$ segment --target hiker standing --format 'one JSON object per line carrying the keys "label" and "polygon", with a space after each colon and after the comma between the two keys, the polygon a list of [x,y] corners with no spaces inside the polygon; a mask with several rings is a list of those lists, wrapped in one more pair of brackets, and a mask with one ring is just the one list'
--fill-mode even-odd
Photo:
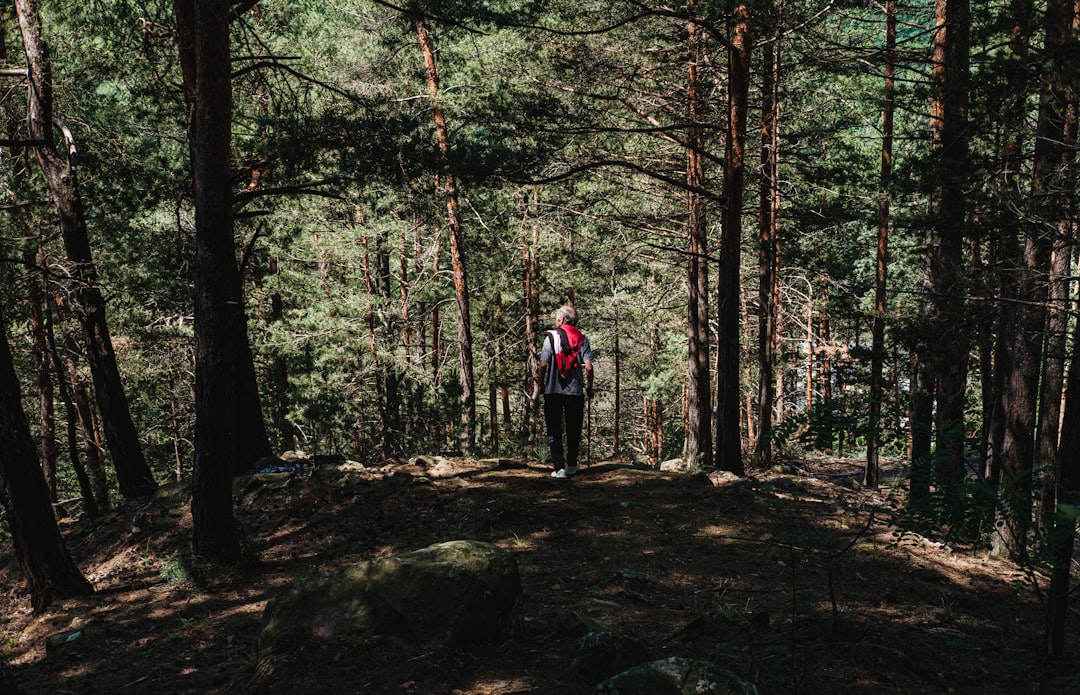
{"label": "hiker standing", "polygon": [[[586,397],[591,398],[593,391],[593,374],[591,348],[588,338],[577,329],[577,312],[570,303],[558,308],[555,317],[556,329],[547,331],[540,357],[540,380],[544,385],[544,412],[551,459],[555,469],[551,475],[561,479],[577,473]],[[563,437],[564,420],[566,440],[564,456]]]}

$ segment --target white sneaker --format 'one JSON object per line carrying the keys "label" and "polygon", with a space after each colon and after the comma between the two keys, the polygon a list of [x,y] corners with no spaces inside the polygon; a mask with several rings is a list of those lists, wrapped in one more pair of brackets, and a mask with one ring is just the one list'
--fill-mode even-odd
{"label": "white sneaker", "polygon": [[563,469],[559,469],[551,472],[551,477],[559,479],[565,479],[567,476],[567,472],[565,468]]}
{"label": "white sneaker", "polygon": [[565,468],[566,475],[569,476],[577,474],[581,468],[577,465],[572,465],[574,466],[569,466]]}

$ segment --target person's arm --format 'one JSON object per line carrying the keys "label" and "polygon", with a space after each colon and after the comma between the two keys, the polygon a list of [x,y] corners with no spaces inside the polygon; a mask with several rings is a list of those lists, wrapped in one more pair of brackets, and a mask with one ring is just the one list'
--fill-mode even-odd
{"label": "person's arm", "polygon": [[593,370],[592,361],[587,359],[584,363],[586,386],[586,392],[587,398],[591,399],[594,393],[593,382],[594,375]]}
{"label": "person's arm", "polygon": [[534,400],[542,393],[546,385],[546,381],[548,362],[546,361],[539,361],[538,379],[534,387],[534,390],[530,398]]}

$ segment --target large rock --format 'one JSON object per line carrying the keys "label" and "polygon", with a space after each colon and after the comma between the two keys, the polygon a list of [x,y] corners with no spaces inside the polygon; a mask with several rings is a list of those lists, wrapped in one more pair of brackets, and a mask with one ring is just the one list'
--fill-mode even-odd
{"label": "large rock", "polygon": [[674,657],[641,664],[608,679],[597,686],[596,692],[608,695],[750,695],[757,690],[732,674],[717,669],[709,662]]}
{"label": "large rock", "polygon": [[593,678],[595,682],[622,672],[649,659],[648,650],[644,642],[635,638],[618,634],[608,631],[600,631],[587,633],[578,643],[576,653],[571,664],[571,668],[586,677]]}
{"label": "large rock", "polygon": [[521,586],[517,563],[511,553],[490,544],[473,541],[453,541],[394,556],[365,562],[331,577],[315,579],[291,585],[266,606],[260,645],[268,650],[294,639],[316,639],[331,641],[345,634],[352,637],[387,636],[414,642],[452,643],[505,640],[520,622]]}

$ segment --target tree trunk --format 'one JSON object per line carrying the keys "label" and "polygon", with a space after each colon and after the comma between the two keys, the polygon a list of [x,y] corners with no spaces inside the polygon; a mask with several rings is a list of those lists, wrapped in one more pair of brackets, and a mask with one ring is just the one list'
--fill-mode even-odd
{"label": "tree trunk", "polygon": [[38,464],[34,444],[22,406],[20,390],[5,331],[0,330],[0,452],[0,492],[11,530],[15,551],[31,592],[31,601],[35,612],[40,612],[57,599],[93,594],[93,588],[75,565],[65,546],[56,522],[44,477]]}
{"label": "tree trunk", "polygon": [[244,307],[241,278],[234,247],[231,166],[232,95],[229,46],[229,5],[211,0],[176,0],[174,4],[186,102],[189,109],[189,141],[194,189],[196,236],[195,282],[195,456],[192,491],[193,547],[197,555],[219,562],[231,562],[239,558],[240,544],[232,509],[232,477],[271,451],[262,417]]}
{"label": "tree trunk", "polygon": [[878,231],[875,261],[875,291],[872,332],[871,365],[866,462],[864,481],[865,487],[875,487],[879,481],[881,410],[883,400],[884,338],[887,280],[888,250],[888,235],[890,224],[893,131],[895,96],[894,84],[896,41],[896,0],[886,0],[886,35],[882,121],[881,165],[879,177]]}
{"label": "tree trunk", "polygon": [[1028,227],[1024,249],[1024,265],[1021,275],[1016,327],[1012,344],[1012,371],[1007,386],[1007,410],[1000,495],[1001,502],[992,540],[992,552],[1021,562],[1027,555],[1027,534],[1031,524],[1033,459],[1038,387],[1042,357],[1042,336],[1046,326],[1048,287],[1054,233],[1069,219],[1072,153],[1066,143],[1070,134],[1067,118],[1070,99],[1064,56],[1071,42],[1074,8],[1074,0],[1052,0],[1048,5],[1044,46],[1047,57],[1040,98],[1030,198],[1032,207],[1031,216],[1037,221]]}
{"label": "tree trunk", "polygon": [[[271,424],[277,435],[281,450],[287,451],[295,449],[295,438],[294,427],[288,416],[289,408],[289,372],[288,359],[280,349],[275,349],[271,364]],[[271,310],[270,321],[274,323],[281,322],[284,317],[284,301],[280,290],[275,290],[271,295]],[[270,258],[270,272],[276,276],[280,273],[278,258]]]}
{"label": "tree trunk", "polygon": [[[1058,446],[1065,363],[1065,352],[1067,346],[1070,258],[1072,243],[1072,222],[1063,219],[1059,224],[1052,254],[1047,323],[1045,336],[1043,376],[1040,387],[1036,450],[1037,471],[1036,478],[1039,483],[1039,509],[1035,518],[1039,525],[1048,528],[1052,525],[1056,504],[1055,464]],[[1063,162],[1063,166],[1071,168],[1071,162]]]}
{"label": "tree trunk", "polygon": [[936,311],[938,326],[935,336],[943,339],[943,359],[938,363],[937,420],[936,457],[940,463],[939,483],[949,495],[964,476],[964,427],[965,391],[970,338],[967,316],[964,253],[964,242],[966,211],[965,188],[967,169],[967,98],[969,74],[969,0],[938,0],[938,9],[943,11],[944,23],[937,33],[934,60],[935,82],[940,88],[941,113],[931,129],[935,156],[940,159],[939,198],[934,220],[938,242],[935,284],[936,297],[940,298]]}
{"label": "tree trunk", "polygon": [[[87,517],[94,519],[101,515],[102,510],[96,498],[93,484],[79,455],[79,417],[74,395],[65,380],[65,370],[56,343],[51,323],[46,312],[46,349],[56,377],[56,383],[65,406],[66,416],[66,434],[69,458],[78,483]],[[107,489],[103,495],[107,506]],[[55,492],[50,490],[54,503],[55,501]]]}
{"label": "tree trunk", "polygon": [[[143,453],[129,409],[106,320],[105,303],[101,293],[88,239],[83,207],[74,166],[56,153],[53,129],[51,65],[47,47],[42,38],[41,24],[35,0],[20,0],[16,4],[26,56],[30,84],[28,122],[30,140],[38,143],[34,151],[59,217],[60,229],[76,283],[74,292],[102,423],[122,494],[129,499],[147,494],[155,490],[157,486]],[[69,139],[67,149],[73,153],[75,145]]]}
{"label": "tree trunk", "polygon": [[28,285],[28,313],[38,390],[40,459],[51,501],[57,501],[57,455],[55,421],[55,391],[50,366],[51,362],[46,322],[46,307],[45,274],[38,272],[38,255],[33,249],[25,249],[24,260],[27,268],[34,269],[34,276],[27,279]]}
{"label": "tree trunk", "polygon": [[724,211],[719,265],[718,312],[716,452],[715,462],[718,468],[741,475],[745,472],[741,454],[739,349],[740,345],[740,291],[741,217],[745,178],[745,146],[751,47],[749,7],[738,4],[733,13],[733,28],[731,44],[728,51],[729,63],[729,118],[725,152]]}
{"label": "tree trunk", "polygon": [[[539,409],[539,395],[544,388],[539,379],[539,299],[540,265],[538,256],[539,236],[539,223],[535,222],[527,228],[522,242],[523,260],[523,290],[526,351],[526,392],[530,396],[526,399],[523,422],[527,428],[527,442],[531,450],[535,448],[539,441],[540,432]],[[533,189],[533,210],[538,213],[539,189]],[[530,205],[526,198],[524,205],[527,212]]]}
{"label": "tree trunk", "polygon": [[1012,341],[1019,295],[1019,278],[1023,262],[1020,250],[1021,200],[1025,187],[1022,177],[1026,156],[1027,117],[1031,68],[1028,57],[1033,0],[1012,0],[1010,9],[1013,25],[1010,33],[1006,90],[1001,129],[1004,141],[1001,151],[1002,174],[998,177],[996,195],[1003,202],[999,205],[997,226],[1002,232],[992,240],[992,266],[998,268],[996,294],[1001,298],[996,317],[997,333],[993,350],[994,367],[992,385],[993,395],[988,433],[990,459],[985,473],[991,486],[996,490],[1000,481],[1006,428],[1007,396],[1007,382],[1012,370]]}
{"label": "tree trunk", "polygon": [[464,451],[471,451],[475,442],[475,392],[469,293],[463,234],[458,215],[459,204],[456,178],[451,160],[450,136],[440,101],[438,75],[433,42],[424,20],[420,18],[416,20],[418,39],[424,57],[427,83],[432,100],[436,139],[440,161],[443,167],[444,187],[447,209],[447,224],[449,231],[452,265],[457,311],[459,362],[459,375],[461,390],[460,430],[458,434],[458,441]]}
{"label": "tree trunk", "polygon": [[688,353],[687,419],[684,459],[687,466],[693,468],[712,468],[712,408],[710,362],[708,254],[708,229],[705,199],[701,192],[704,183],[702,119],[702,97],[699,72],[702,49],[703,29],[691,20],[688,24],[688,115],[690,124],[687,135],[687,198],[689,243],[688,256]]}
{"label": "tree trunk", "polygon": [[1080,337],[1074,335],[1059,453],[1057,457],[1057,502],[1059,511],[1054,516],[1055,524],[1050,535],[1052,562],[1051,581],[1047,594],[1047,650],[1050,657],[1059,658],[1064,655],[1067,616],[1068,618],[1072,560],[1074,551],[1077,509],[1080,509]]}
{"label": "tree trunk", "polygon": [[757,427],[755,442],[754,462],[756,467],[766,469],[772,466],[772,441],[771,434],[775,404],[775,381],[774,364],[777,340],[779,253],[778,219],[779,209],[778,163],[779,151],[779,34],[763,47],[761,186],[759,205],[759,287]]}
{"label": "tree trunk", "polygon": [[72,398],[78,418],[83,449],[97,504],[103,512],[111,507],[109,484],[101,458],[102,449],[90,398],[85,383],[80,379],[77,368],[77,357],[80,353],[73,335],[67,334],[64,339],[64,360]]}

